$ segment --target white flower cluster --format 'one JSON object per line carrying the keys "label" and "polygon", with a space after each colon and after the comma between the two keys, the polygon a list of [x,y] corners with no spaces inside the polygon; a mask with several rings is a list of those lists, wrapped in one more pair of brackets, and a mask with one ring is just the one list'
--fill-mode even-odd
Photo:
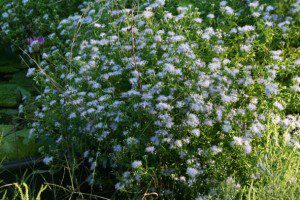
{"label": "white flower cluster", "polygon": [[287,117],[280,122],[280,125],[287,130],[284,135],[284,138],[285,142],[292,146],[293,146],[298,149],[300,149],[300,118],[298,115],[297,117],[290,115],[287,116]]}
{"label": "white flower cluster", "polygon": [[[198,187],[198,178],[210,184],[228,172],[218,172],[218,164],[227,159],[229,164],[222,169],[230,169],[230,160],[238,159],[237,155],[230,155],[231,150],[241,145],[244,150],[242,157],[252,152],[253,146],[263,139],[267,121],[270,115],[282,114],[284,108],[279,94],[281,87],[275,76],[286,62],[284,52],[278,46],[272,52],[269,40],[263,41],[258,35],[278,34],[269,38],[274,43],[279,42],[273,38],[281,38],[283,33],[276,30],[280,27],[285,33],[289,30],[288,26],[293,19],[270,13],[275,7],[262,5],[257,1],[244,5],[244,9],[237,8],[224,1],[220,3],[220,12],[210,13],[216,10],[200,10],[193,7],[179,7],[177,13],[173,12],[163,0],[158,0],[140,4],[138,8],[132,9],[119,7],[112,2],[94,1],[84,3],[83,15],[74,15],[62,20],[58,26],[59,36],[65,38],[64,47],[54,46],[49,48],[42,65],[43,71],[29,70],[28,75],[35,74],[35,78],[47,86],[42,94],[36,98],[36,102],[42,105],[35,112],[36,121],[32,125],[37,137],[52,138],[55,142],[51,145],[50,154],[79,145],[89,154],[85,156],[89,163],[100,163],[96,167],[111,168],[119,180],[114,187],[121,190],[132,186],[133,182],[140,184],[149,173],[141,173],[141,170],[151,170],[163,179],[171,179],[192,187]],[[253,20],[245,21],[250,7],[251,13],[259,12]],[[272,23],[267,31],[264,25]]]}
{"label": "white flower cluster", "polygon": [[20,47],[25,50],[27,43],[27,38],[42,36],[46,38],[50,32],[55,32],[56,27],[58,22],[64,17],[72,13],[76,10],[78,6],[84,0],[79,0],[75,1],[71,0],[58,1],[54,0],[41,0],[37,1],[27,0],[18,1],[6,0],[1,0],[1,4],[0,11],[2,13],[0,16],[0,33],[2,42],[5,42],[13,45],[18,51]]}
{"label": "white flower cluster", "polygon": [[291,86],[291,89],[296,92],[300,92],[300,77],[298,76],[297,76],[293,78],[293,86]]}

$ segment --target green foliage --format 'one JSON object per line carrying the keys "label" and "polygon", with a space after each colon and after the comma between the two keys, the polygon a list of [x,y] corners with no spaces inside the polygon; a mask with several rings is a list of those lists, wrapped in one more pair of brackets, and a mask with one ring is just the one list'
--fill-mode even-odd
{"label": "green foliage", "polygon": [[27,70],[23,70],[13,74],[11,78],[8,82],[11,84],[15,84],[22,87],[23,88],[31,92],[33,92],[35,91],[35,87],[34,82],[33,80],[27,77],[26,78]]}
{"label": "green foliage", "polygon": [[7,74],[12,74],[19,71],[20,65],[19,63],[14,61],[2,59],[0,59],[0,75]]}
{"label": "green foliage", "polygon": [[221,184],[221,187],[214,191],[212,195],[207,197],[207,199],[221,199],[227,200],[236,199],[259,200],[269,200],[286,199],[295,200],[299,199],[300,193],[300,154],[299,150],[290,146],[284,141],[280,135],[285,133],[280,132],[276,124],[271,124],[268,129],[269,133],[267,134],[270,136],[256,152],[259,156],[259,162],[258,167],[260,171],[252,180],[249,185],[241,187],[240,185],[238,186],[232,178]]}
{"label": "green foliage", "polygon": [[25,129],[18,131],[14,130],[14,126],[10,125],[0,125],[0,133],[1,137],[0,148],[0,157],[1,159],[5,158],[7,160],[19,159],[32,155],[37,152],[37,145],[33,142],[34,141],[28,140],[30,130],[29,129]]}
{"label": "green foliage", "polygon": [[0,109],[0,121],[3,123],[9,123],[13,121],[18,115],[18,110],[16,109]]}
{"label": "green foliage", "polygon": [[27,42],[27,38],[35,36],[46,36],[54,32],[57,27],[57,25],[60,21],[62,19],[75,11],[80,3],[81,5],[82,0],[65,0],[61,1],[53,0],[41,0],[37,1],[33,0],[24,1],[20,0],[13,1],[9,0],[2,0],[0,3],[0,10],[2,14],[0,17],[1,39],[5,42],[13,45],[15,49],[19,52],[20,50],[19,48],[25,49]]}
{"label": "green foliage", "polygon": [[30,98],[31,95],[30,92],[19,86],[14,84],[0,84],[0,107],[11,108],[17,107],[21,102],[22,104],[22,99],[23,97]]}

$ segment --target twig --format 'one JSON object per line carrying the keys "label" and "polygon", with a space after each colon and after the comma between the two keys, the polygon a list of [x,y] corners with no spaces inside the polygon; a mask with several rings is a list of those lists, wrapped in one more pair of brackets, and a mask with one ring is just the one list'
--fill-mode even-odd
{"label": "twig", "polygon": [[131,31],[132,39],[132,47],[133,59],[133,63],[134,67],[138,73],[138,87],[141,91],[142,87],[142,84],[140,74],[137,68],[136,59],[135,42],[134,26],[135,22],[134,18],[135,2],[134,0],[133,0],[132,5],[132,13],[131,11],[132,19]]}
{"label": "twig", "polygon": [[143,195],[142,200],[144,200],[148,197],[146,196],[155,196],[155,198],[158,198],[159,194],[158,196],[158,193],[154,192],[150,193],[146,193]]}

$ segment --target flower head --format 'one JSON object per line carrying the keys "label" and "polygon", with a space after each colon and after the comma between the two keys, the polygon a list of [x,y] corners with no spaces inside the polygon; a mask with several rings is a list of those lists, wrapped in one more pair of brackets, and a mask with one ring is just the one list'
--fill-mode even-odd
{"label": "flower head", "polygon": [[39,51],[44,44],[45,42],[45,38],[40,36],[38,37],[36,37],[28,38],[27,41],[29,45],[29,51],[30,53],[37,52]]}
{"label": "flower head", "polygon": [[142,166],[142,162],[137,160],[133,162],[132,162],[131,166],[132,164],[132,168],[136,169],[137,168],[141,166]]}

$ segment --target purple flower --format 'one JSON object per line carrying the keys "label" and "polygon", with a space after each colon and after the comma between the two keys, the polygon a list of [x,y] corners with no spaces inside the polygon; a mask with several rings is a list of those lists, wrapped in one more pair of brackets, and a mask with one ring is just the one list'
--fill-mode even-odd
{"label": "purple flower", "polygon": [[28,38],[27,40],[30,46],[31,45],[34,43],[38,43],[39,45],[43,45],[45,42],[45,38],[41,36],[37,37]]}
{"label": "purple flower", "polygon": [[28,49],[30,53],[34,53],[39,52],[42,47],[43,46],[45,42],[45,38],[40,36],[39,37],[35,37],[29,38],[27,40],[29,45]]}

